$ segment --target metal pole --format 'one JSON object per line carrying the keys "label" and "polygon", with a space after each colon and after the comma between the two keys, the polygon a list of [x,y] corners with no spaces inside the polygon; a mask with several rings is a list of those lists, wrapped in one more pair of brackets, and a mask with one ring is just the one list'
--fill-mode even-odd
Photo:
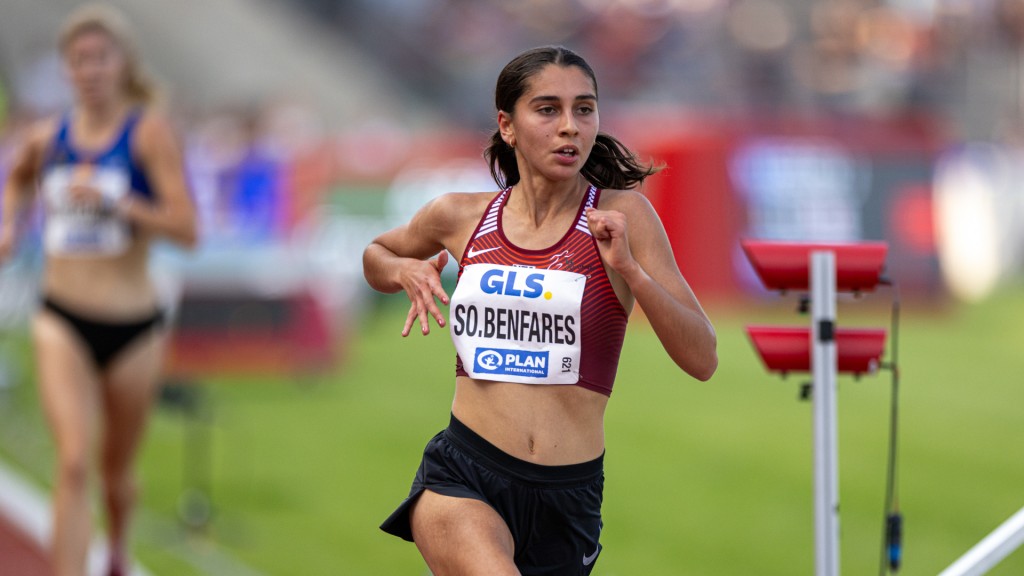
{"label": "metal pole", "polygon": [[978,576],[986,573],[992,568],[1024,543],[1024,508],[1022,508],[940,574],[940,576]]}
{"label": "metal pole", "polygon": [[836,268],[834,251],[815,251],[810,254],[812,321],[812,352],[814,429],[815,541],[815,576],[839,576],[839,532],[837,398],[837,354],[835,336],[836,304]]}

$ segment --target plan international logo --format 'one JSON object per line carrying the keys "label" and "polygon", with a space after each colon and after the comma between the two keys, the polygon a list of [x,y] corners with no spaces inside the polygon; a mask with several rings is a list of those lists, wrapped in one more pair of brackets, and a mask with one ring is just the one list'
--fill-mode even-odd
{"label": "plan international logo", "polygon": [[537,352],[492,348],[477,348],[475,353],[474,368],[476,372],[497,375],[505,375],[527,377],[543,378],[547,376],[548,352]]}

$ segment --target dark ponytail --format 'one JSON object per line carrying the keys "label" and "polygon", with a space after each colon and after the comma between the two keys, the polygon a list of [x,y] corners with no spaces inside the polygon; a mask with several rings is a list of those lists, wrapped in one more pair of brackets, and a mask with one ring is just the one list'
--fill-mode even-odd
{"label": "dark ponytail", "polygon": [[[591,79],[597,96],[597,81],[593,70],[584,59],[567,48],[559,46],[547,46],[529,50],[521,54],[508,63],[498,76],[495,92],[496,109],[511,114],[518,100],[526,90],[528,80],[549,63],[565,67],[576,66]],[[598,132],[592,151],[581,172],[590,183],[602,189],[628,189],[639,185],[647,177],[659,171],[662,167],[642,164],[630,150],[613,136]],[[492,176],[499,188],[503,189],[519,182],[520,176],[514,149],[502,139],[500,132],[496,130],[484,152]]]}
{"label": "dark ponytail", "polygon": [[607,134],[599,132],[590,155],[581,172],[588,182],[602,189],[629,189],[638,186],[649,176],[661,170],[662,166],[645,165],[638,160],[635,154],[617,139]]}

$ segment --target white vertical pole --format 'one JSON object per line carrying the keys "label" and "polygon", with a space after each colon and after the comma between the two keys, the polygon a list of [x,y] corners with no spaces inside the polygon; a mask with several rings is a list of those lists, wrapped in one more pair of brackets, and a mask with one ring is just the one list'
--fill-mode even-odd
{"label": "white vertical pole", "polygon": [[815,561],[815,576],[839,576],[839,530],[837,400],[837,353],[835,337],[836,311],[836,268],[834,251],[813,251],[810,257],[812,320],[812,361],[813,383],[812,393],[814,417]]}

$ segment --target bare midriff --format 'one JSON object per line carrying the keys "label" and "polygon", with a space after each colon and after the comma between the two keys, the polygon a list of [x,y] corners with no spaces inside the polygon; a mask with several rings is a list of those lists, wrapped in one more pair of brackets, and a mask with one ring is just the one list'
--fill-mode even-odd
{"label": "bare midriff", "polygon": [[136,237],[127,251],[119,256],[75,257],[47,255],[42,290],[44,295],[78,312],[94,315],[112,321],[137,318],[153,312],[158,306],[157,295],[150,279],[148,267],[148,239]]}
{"label": "bare midriff", "polygon": [[511,456],[540,465],[567,465],[590,461],[600,456],[604,450],[603,416],[609,397],[574,385],[545,385],[523,384],[478,380],[459,375],[456,379],[456,391],[452,410],[455,417],[489,442]]}

